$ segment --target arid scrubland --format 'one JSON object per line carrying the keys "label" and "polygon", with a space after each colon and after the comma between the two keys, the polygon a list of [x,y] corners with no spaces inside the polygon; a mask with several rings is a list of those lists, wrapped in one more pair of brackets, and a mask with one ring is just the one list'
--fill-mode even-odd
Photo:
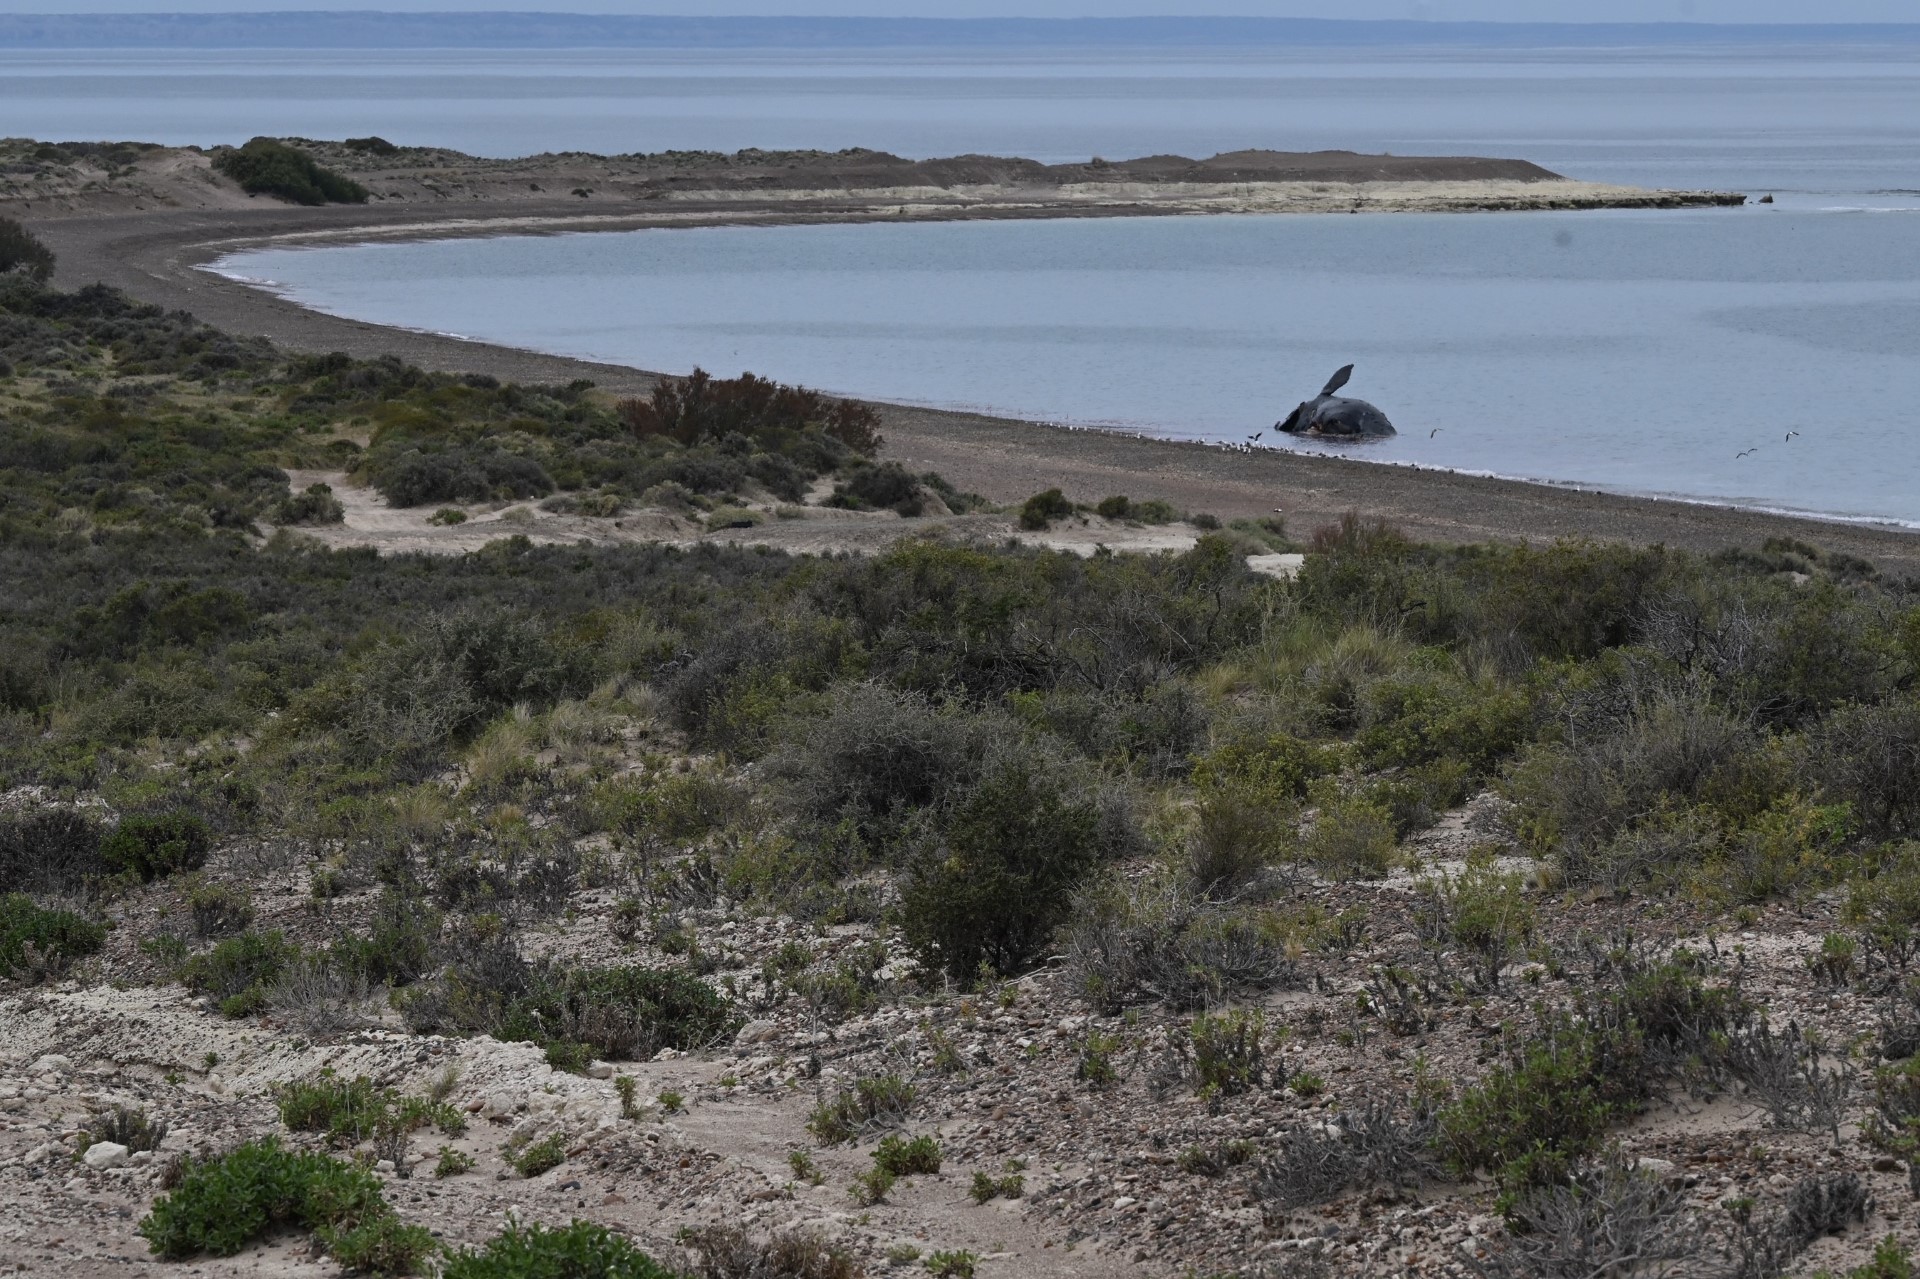
{"label": "arid scrubland", "polygon": [[[876,459],[885,423],[867,409],[754,380],[668,382],[644,402],[276,350],[98,290],[58,293],[19,271],[0,281],[0,1046],[0,1264],[31,1274],[441,1273],[448,1276],[1261,1275],[1906,1275],[1920,1178],[1920,592],[1863,562],[1788,540],[1711,556],[1615,545],[1428,547],[1360,518],[1311,531],[1192,518],[1188,550],[1083,554],[916,529],[980,500]],[[673,518],[683,545],[497,538],[457,556],[326,545],[340,496],[288,471],[334,473],[450,527],[517,503],[588,521]],[[799,556],[725,541],[724,531],[845,511],[890,530],[871,554]],[[1162,503],[1052,492],[1004,513],[1007,526],[1161,527],[1182,517]],[[1304,552],[1290,577],[1252,572],[1247,558]]]}

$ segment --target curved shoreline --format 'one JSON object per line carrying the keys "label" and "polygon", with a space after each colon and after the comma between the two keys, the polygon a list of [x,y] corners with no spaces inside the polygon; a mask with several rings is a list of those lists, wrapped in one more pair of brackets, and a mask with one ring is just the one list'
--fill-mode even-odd
{"label": "curved shoreline", "polygon": [[[1795,536],[1903,573],[1920,575],[1920,530],[1667,498],[1620,495],[1566,486],[1276,450],[1242,453],[1210,445],[941,409],[880,403],[889,456],[916,470],[937,470],[956,484],[999,501],[1015,501],[1054,485],[1085,502],[1116,492],[1231,518],[1281,512],[1300,535],[1351,510],[1398,524],[1412,536],[1441,543],[1542,541],[1568,537],[1666,545],[1700,551],[1757,546],[1768,537]],[[552,383],[587,377],[615,394],[645,394],[660,376],[643,370],[384,326],[312,311],[279,295],[200,269],[216,258],[241,249],[303,243],[698,226],[885,220],[861,200],[796,208],[679,202],[669,209],[583,214],[577,204],[475,201],[462,211],[388,207],[208,209],[49,219],[33,227],[59,254],[58,283],[66,287],[101,282],[236,333],[263,336],[294,350],[398,357],[441,372],[484,372],[509,380]],[[1113,216],[1142,210],[1078,206],[1056,210],[1053,216]],[[946,217],[1035,216],[1000,210],[945,211]]]}

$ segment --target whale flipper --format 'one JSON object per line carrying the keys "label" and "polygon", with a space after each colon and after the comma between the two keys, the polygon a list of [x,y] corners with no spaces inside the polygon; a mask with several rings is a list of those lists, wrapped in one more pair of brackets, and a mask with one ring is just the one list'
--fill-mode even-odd
{"label": "whale flipper", "polygon": [[1354,364],[1348,364],[1334,374],[1320,394],[1323,397],[1331,396],[1345,386],[1350,379],[1354,368]]}

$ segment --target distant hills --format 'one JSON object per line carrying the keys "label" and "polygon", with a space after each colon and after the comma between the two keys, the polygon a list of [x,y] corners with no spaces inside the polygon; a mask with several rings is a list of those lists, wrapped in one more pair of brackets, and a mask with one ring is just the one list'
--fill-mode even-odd
{"label": "distant hills", "polygon": [[312,12],[276,13],[82,14],[0,15],[0,49],[197,49],[201,48],[484,49],[631,48],[687,49],[926,48],[1020,49],[1071,48],[1186,49],[1410,47],[1553,48],[1857,45],[1920,45],[1920,25],[1462,23],[1238,18],[995,19],[665,17],[514,13]]}

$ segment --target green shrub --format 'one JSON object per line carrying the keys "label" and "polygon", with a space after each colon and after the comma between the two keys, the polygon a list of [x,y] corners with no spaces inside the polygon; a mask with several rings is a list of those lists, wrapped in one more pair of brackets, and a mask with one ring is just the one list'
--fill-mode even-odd
{"label": "green shrub", "polygon": [[1260,737],[1244,739],[1216,748],[1195,761],[1192,775],[1196,788],[1202,792],[1221,790],[1241,790],[1255,795],[1264,802],[1275,806],[1306,799],[1311,782],[1340,770],[1341,759],[1337,750],[1315,745],[1288,734],[1277,733]]}
{"label": "green shrub", "polygon": [[1396,828],[1390,810],[1361,794],[1330,795],[1300,847],[1305,858],[1336,879],[1377,879],[1386,876],[1397,860]]}
{"label": "green shrub", "polygon": [[324,483],[315,483],[283,500],[274,510],[274,522],[283,525],[325,525],[342,523],[344,519],[344,506],[333,494],[331,487]]}
{"label": "green shrub", "polygon": [[966,1251],[954,1251],[942,1250],[928,1254],[922,1263],[934,1279],[973,1279],[978,1259],[976,1254]]}
{"label": "green shrub", "polygon": [[901,928],[925,965],[940,968],[956,981],[972,981],[984,967],[1003,975],[1020,972],[1042,954],[1070,910],[1073,892],[1096,861],[1101,847],[1101,813],[1092,797],[1070,794],[1064,779],[1015,757],[995,765],[951,811],[937,844],[920,857],[902,886],[900,908]]}
{"label": "green shrub", "polygon": [[430,1230],[421,1226],[408,1224],[389,1214],[346,1229],[327,1229],[320,1232],[320,1239],[325,1248],[347,1273],[381,1276],[405,1276],[431,1272],[429,1263],[440,1255],[441,1247]]}
{"label": "green shrub", "polygon": [[864,465],[853,468],[845,481],[836,486],[825,505],[850,509],[890,509],[907,518],[919,517],[924,510],[925,500],[920,481],[894,461],[873,465]]}
{"label": "green shrub", "polygon": [[270,194],[298,204],[313,206],[331,203],[366,203],[370,193],[357,182],[328,170],[303,151],[279,141],[258,136],[239,148],[219,152],[214,159],[214,169],[237,182],[249,194]]}
{"label": "green shrub", "polygon": [[1531,939],[1535,921],[1534,907],[1525,894],[1525,877],[1518,872],[1498,872],[1489,865],[1470,865],[1460,876],[1431,880],[1423,887],[1438,930],[1473,955],[1482,985],[1488,989],[1498,989],[1500,970],[1512,953]]}
{"label": "green shrub", "polygon": [[856,1206],[865,1207],[883,1202],[897,1180],[896,1174],[876,1162],[874,1166],[854,1175],[850,1183],[849,1192]]}
{"label": "green shrub", "polygon": [[1531,727],[1530,708],[1517,692],[1437,677],[1420,680],[1393,679],[1377,682],[1366,691],[1366,723],[1356,741],[1362,758],[1376,767],[1417,766],[1452,758],[1465,764],[1472,775],[1484,775],[1513,753],[1525,739]]}
{"label": "green shrub", "polygon": [[1498,1067],[1439,1114],[1439,1146],[1452,1167],[1461,1175],[1481,1170],[1494,1172],[1504,1193],[1513,1198],[1530,1188],[1562,1183],[1576,1162],[1597,1152],[1605,1129],[1631,1113],[1637,1093],[1609,1075],[1603,1060],[1608,1048],[1593,1031],[1567,1023],[1557,1024],[1524,1049],[1515,1063]]}
{"label": "green shrub", "polygon": [[148,882],[181,871],[198,869],[204,865],[211,847],[211,833],[203,820],[196,816],[178,812],[158,817],[128,817],[101,843],[101,857],[113,871],[134,874]]}
{"label": "green shrub", "polygon": [[96,953],[103,946],[107,929],[70,912],[40,908],[27,895],[15,893],[0,898],[0,973],[10,976],[54,973],[72,960]]}
{"label": "green shrub", "polygon": [[976,1203],[983,1204],[997,1197],[1012,1199],[1021,1198],[1024,1192],[1024,1177],[1018,1173],[1010,1173],[997,1177],[983,1171],[975,1171],[970,1184],[969,1193]]}
{"label": "green shrub", "polygon": [[1266,1035],[1264,1014],[1257,1009],[1196,1015],[1187,1032],[1191,1052],[1193,1081],[1197,1096],[1210,1101],[1223,1097],[1241,1095],[1259,1087],[1265,1078]]}
{"label": "green shrub", "polygon": [[244,888],[221,884],[201,884],[188,891],[187,902],[193,919],[195,935],[204,939],[241,931],[251,923],[254,913],[250,897]]}
{"label": "green shrub", "polygon": [[1097,514],[1104,518],[1112,520],[1123,520],[1130,517],[1133,505],[1125,495],[1113,495],[1101,499],[1096,507]]}
{"label": "green shrub", "polygon": [[233,1018],[248,1016],[265,1008],[270,990],[299,953],[299,947],[287,941],[279,930],[262,933],[248,932],[221,942],[208,951],[189,960],[182,970],[182,980],[190,989],[214,998],[224,1015]]}
{"label": "green shrub", "polygon": [[1684,952],[1661,964],[1648,966],[1623,949],[1608,955],[1603,988],[1579,1001],[1573,1010],[1546,1013],[1536,1033],[1516,1044],[1508,1059],[1438,1113],[1437,1149],[1457,1172],[1493,1172],[1509,1210],[1530,1189],[1564,1183],[1573,1165],[1597,1151],[1607,1127],[1637,1112],[1673,1076],[1705,1058],[1708,1068],[1725,1054],[1730,1035],[1751,1020],[1752,1008],[1733,992],[1704,986],[1697,962]]}
{"label": "green shrub", "polygon": [[442,920],[440,912],[421,898],[391,887],[384,890],[373,912],[367,935],[339,937],[330,949],[334,959],[343,969],[373,983],[384,983],[395,988],[408,985],[430,972],[438,960]]}
{"label": "green shrub", "polygon": [[1920,950],[1920,844],[1909,843],[1891,851],[1874,874],[1857,876],[1850,883],[1842,917],[1859,932],[1866,945],[1894,966],[1904,970]]}
{"label": "green shrub", "polygon": [[510,1227],[478,1250],[461,1250],[450,1254],[442,1271],[442,1279],[680,1279],[673,1270],[657,1263],[626,1240],[600,1226],[577,1219],[565,1227],[549,1228],[536,1224]]}
{"label": "green shrub", "polygon": [[705,525],[708,530],[718,530],[755,527],[764,522],[764,516],[759,512],[748,508],[732,506],[718,508],[706,517]]}
{"label": "green shrub", "polygon": [[858,1078],[851,1089],[843,1089],[832,1099],[815,1106],[808,1119],[808,1129],[822,1145],[832,1145],[854,1140],[864,1132],[896,1123],[904,1119],[912,1107],[916,1094],[916,1087],[896,1075]]}
{"label": "green shrub", "polygon": [[51,278],[55,264],[55,255],[47,246],[15,219],[0,217],[0,277],[16,271],[37,282],[44,282]]}
{"label": "green shrub", "polygon": [[936,1138],[924,1135],[910,1139],[897,1135],[891,1135],[882,1139],[873,1155],[875,1165],[898,1177],[939,1173],[943,1156]]}
{"label": "green shrub", "polygon": [[1058,488],[1052,488],[1032,496],[1023,504],[1019,516],[1019,523],[1022,528],[1035,531],[1046,529],[1054,520],[1070,517],[1074,512],[1073,505]]}
{"label": "green shrub", "polygon": [[443,1179],[464,1174],[472,1170],[476,1162],[472,1155],[449,1146],[444,1145],[439,1148],[432,1175],[437,1179]]}
{"label": "green shrub", "polygon": [[1119,1079],[1119,1072],[1113,1060],[1125,1042],[1119,1034],[1089,1029],[1081,1043],[1075,1069],[1075,1078],[1095,1089],[1108,1087]]}
{"label": "green shrub", "polygon": [[454,1137],[466,1130],[465,1115],[452,1106],[423,1097],[403,1096],[391,1087],[378,1087],[364,1075],[344,1082],[324,1070],[315,1079],[289,1082],[276,1091],[275,1098],[281,1121],[291,1130],[323,1133],[334,1146],[349,1147],[385,1136],[409,1133],[431,1125]]}
{"label": "green shrub", "polygon": [[338,1237],[391,1216],[377,1180],[369,1171],[326,1155],[285,1150],[272,1138],[250,1142],[209,1161],[186,1156],[175,1189],[158,1199],[137,1228],[156,1254],[174,1261],[204,1253],[218,1257],[231,1256],[278,1228],[293,1227]]}
{"label": "green shrub", "polygon": [[[497,1015],[478,1027],[500,1039],[543,1044],[577,1043],[606,1061],[646,1058],[667,1047],[684,1050],[710,1046],[738,1027],[740,1019],[728,1000],[702,980],[682,970],[623,966],[595,969],[536,968],[530,973],[525,990],[512,996]],[[563,1059],[572,1061],[571,1050],[562,1050]]]}
{"label": "green shrub", "polygon": [[564,1134],[555,1132],[545,1138],[517,1147],[509,1146],[506,1150],[509,1164],[524,1178],[536,1177],[565,1162],[567,1145]]}

